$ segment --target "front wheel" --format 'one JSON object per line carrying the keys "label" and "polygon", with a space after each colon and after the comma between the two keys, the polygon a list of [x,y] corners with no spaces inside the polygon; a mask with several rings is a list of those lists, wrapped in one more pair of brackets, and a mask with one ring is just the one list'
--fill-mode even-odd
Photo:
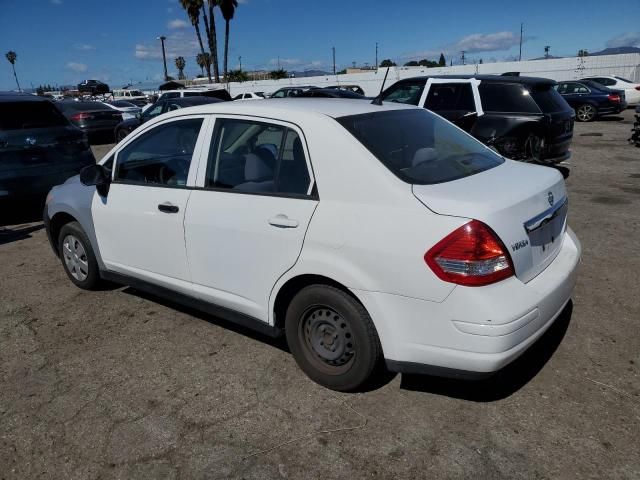
{"label": "front wheel", "polygon": [[597,114],[597,110],[593,105],[589,104],[580,105],[576,111],[576,119],[581,122],[588,122],[592,121],[596,118]]}
{"label": "front wheel", "polygon": [[374,325],[368,313],[358,301],[344,291],[325,285],[312,285],[301,290],[292,300],[287,311],[285,323],[286,335],[289,347],[300,368],[315,382],[328,388],[339,391],[353,391],[362,388],[368,381],[382,360],[382,348]]}
{"label": "front wheel", "polygon": [[90,290],[98,288],[101,282],[97,261],[91,245],[84,231],[78,222],[70,222],[62,227],[58,239],[58,243],[59,255],[62,261],[63,267],[67,275],[72,282],[81,289]]}

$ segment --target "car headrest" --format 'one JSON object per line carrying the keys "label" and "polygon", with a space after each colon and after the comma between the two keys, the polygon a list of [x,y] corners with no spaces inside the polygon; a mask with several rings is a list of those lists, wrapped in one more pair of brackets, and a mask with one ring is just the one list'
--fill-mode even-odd
{"label": "car headrest", "polygon": [[432,161],[438,158],[438,154],[436,149],[429,147],[425,147],[417,149],[414,155],[412,162],[412,166],[415,166],[421,163]]}
{"label": "car headrest", "polygon": [[246,156],[245,171],[245,182],[256,181],[262,181],[273,178],[275,163],[275,158],[267,149],[257,149],[255,153],[251,153]]}

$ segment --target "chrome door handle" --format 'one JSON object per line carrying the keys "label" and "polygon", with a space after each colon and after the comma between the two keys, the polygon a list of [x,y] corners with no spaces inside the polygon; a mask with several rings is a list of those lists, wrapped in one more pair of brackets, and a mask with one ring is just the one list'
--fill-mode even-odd
{"label": "chrome door handle", "polygon": [[276,216],[269,219],[268,222],[271,225],[280,228],[297,228],[299,224],[298,220],[290,219],[284,214],[280,214]]}

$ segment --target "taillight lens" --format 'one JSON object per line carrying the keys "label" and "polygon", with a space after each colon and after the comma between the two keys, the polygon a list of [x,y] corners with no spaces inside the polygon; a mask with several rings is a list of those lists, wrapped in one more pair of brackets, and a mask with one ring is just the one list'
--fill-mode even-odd
{"label": "taillight lens", "polygon": [[639,91],[640,91],[640,85],[639,85],[634,88]]}
{"label": "taillight lens", "polygon": [[616,94],[609,94],[608,97],[609,100],[613,102],[620,102],[620,96]]}
{"label": "taillight lens", "polygon": [[83,112],[75,114],[72,117],[71,115],[71,120],[76,121],[88,119],[93,118],[93,117],[91,114]]}
{"label": "taillight lens", "polygon": [[494,283],[514,275],[514,270],[511,258],[504,245],[493,231],[485,224],[476,220],[472,220],[459,228],[440,241],[425,254],[424,258],[427,264],[439,278],[447,282],[468,286],[481,286]]}

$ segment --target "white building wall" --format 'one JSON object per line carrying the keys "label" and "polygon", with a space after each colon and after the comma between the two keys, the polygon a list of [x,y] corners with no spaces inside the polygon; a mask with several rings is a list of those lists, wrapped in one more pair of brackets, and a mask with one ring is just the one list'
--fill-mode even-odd
{"label": "white building wall", "polygon": [[[523,75],[548,78],[558,81],[578,79],[586,76],[603,75],[616,75],[640,83],[640,53],[602,56],[573,57],[567,58],[479,64],[432,68],[418,67],[390,67],[386,85],[389,86],[401,79],[425,75],[454,75],[499,74],[515,71]],[[256,91],[271,93],[284,86],[311,85],[320,87],[339,84],[356,84],[362,87],[368,96],[374,96],[379,93],[386,70],[384,67],[379,70],[352,74],[294,78],[233,83],[228,84],[232,96],[245,92]]]}

